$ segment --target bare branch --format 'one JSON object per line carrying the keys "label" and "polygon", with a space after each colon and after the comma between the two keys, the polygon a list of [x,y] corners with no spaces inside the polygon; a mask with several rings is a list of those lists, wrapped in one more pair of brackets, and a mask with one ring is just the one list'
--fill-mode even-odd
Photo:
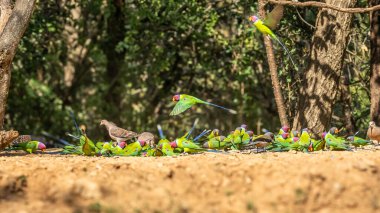
{"label": "bare branch", "polygon": [[341,12],[350,13],[364,13],[373,11],[380,10],[380,5],[372,6],[374,7],[362,8],[343,8],[329,4],[328,4],[321,2],[313,1],[301,2],[297,2],[282,0],[268,0],[269,3],[275,4],[292,6],[301,7],[313,7],[326,8],[334,10]]}

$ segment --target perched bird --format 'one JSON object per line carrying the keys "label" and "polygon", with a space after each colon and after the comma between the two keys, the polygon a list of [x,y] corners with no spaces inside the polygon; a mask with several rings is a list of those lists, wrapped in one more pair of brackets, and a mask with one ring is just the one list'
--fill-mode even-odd
{"label": "perched bird", "polygon": [[125,156],[138,156],[142,150],[148,147],[148,145],[146,145],[145,141],[138,141],[131,143],[126,146],[120,154],[120,155]]}
{"label": "perched bird", "polygon": [[22,143],[32,141],[32,136],[30,135],[22,135],[18,136],[13,142],[12,140],[12,144]]}
{"label": "perched bird", "polygon": [[82,151],[84,155],[89,156],[93,156],[98,154],[99,153],[99,149],[95,146],[94,142],[89,139],[86,134],[85,129],[84,127],[81,127],[81,130],[82,134],[80,138],[80,143],[82,146]]}
{"label": "perched bird", "polygon": [[309,129],[305,128],[302,131],[301,135],[299,139],[299,144],[302,145],[309,145],[311,141],[311,138],[309,133]]}
{"label": "perched bird", "polygon": [[165,156],[173,156],[177,154],[175,152],[174,154],[174,150],[172,146],[171,145],[170,141],[166,139],[161,139],[158,143],[157,148],[158,146],[158,150],[159,148]]}
{"label": "perched bird", "polygon": [[293,60],[289,51],[286,47],[274,33],[272,30],[276,29],[277,26],[283,16],[284,7],[282,5],[278,5],[274,7],[274,8],[271,12],[267,14],[266,18],[262,21],[256,16],[250,16],[249,19],[261,33],[268,36],[280,44],[288,55],[295,69],[298,70],[298,69]]}
{"label": "perched bird", "polygon": [[172,99],[175,102],[177,102],[170,114],[171,116],[180,114],[190,108],[196,104],[204,104],[216,107],[227,111],[233,114],[234,114],[238,113],[234,110],[223,107],[209,102],[204,101],[193,96],[188,95],[184,94],[176,94],[178,95],[174,95]]}
{"label": "perched bird", "polygon": [[211,133],[206,137],[209,139],[211,139],[215,137],[219,136],[219,130],[217,129],[212,130]]}
{"label": "perched bird", "polygon": [[15,149],[22,150],[26,152],[32,154],[30,153],[34,153],[38,150],[40,150],[42,151],[46,150],[46,145],[38,141],[28,141],[30,142],[25,142],[16,144],[13,146]]}
{"label": "perched bird", "polygon": [[369,127],[367,133],[368,138],[372,141],[376,141],[378,144],[380,141],[380,127],[376,126],[375,122],[374,121],[370,121],[372,122],[369,122]]}
{"label": "perched bird", "polygon": [[293,137],[298,137],[299,139],[300,135],[299,131],[295,130],[292,130],[290,133],[290,137],[295,138]]}
{"label": "perched bird", "polygon": [[278,134],[280,135],[284,133],[289,133],[290,127],[286,125],[285,125],[280,128],[282,129],[280,129]]}
{"label": "perched bird", "polygon": [[289,137],[289,133],[283,133],[283,134],[275,136],[275,140],[276,142],[285,143],[289,143],[293,142],[292,138]]}
{"label": "perched bird", "polygon": [[260,148],[264,149],[265,152],[266,150],[266,149],[271,143],[272,142],[264,141],[255,141],[254,143],[253,141],[253,145],[256,147],[256,151],[258,154],[258,149]]}
{"label": "perched bird", "polygon": [[215,149],[223,149],[226,145],[227,142],[225,140],[224,142],[225,136],[217,136],[215,137],[214,137],[210,139],[206,142],[204,143],[202,147],[204,148]]}
{"label": "perched bird", "polygon": [[144,132],[140,134],[137,139],[139,141],[145,141],[150,147],[154,147],[155,145],[155,137],[152,133],[148,132]]}
{"label": "perched bird", "polygon": [[119,142],[130,140],[134,138],[138,137],[138,134],[132,131],[129,131],[116,126],[114,123],[106,120],[102,120],[100,124],[100,125],[104,125],[106,127],[110,137],[112,138],[112,140]]}
{"label": "perched bird", "polygon": [[349,150],[349,146],[347,145],[345,140],[340,140],[342,139],[335,137],[330,131],[325,134],[324,139],[325,139],[327,148],[329,148],[331,150]]}
{"label": "perched bird", "polygon": [[355,136],[351,136],[347,137],[348,142],[355,147],[355,148],[360,147],[371,144],[371,141],[363,139],[363,138],[358,137],[354,135]]}

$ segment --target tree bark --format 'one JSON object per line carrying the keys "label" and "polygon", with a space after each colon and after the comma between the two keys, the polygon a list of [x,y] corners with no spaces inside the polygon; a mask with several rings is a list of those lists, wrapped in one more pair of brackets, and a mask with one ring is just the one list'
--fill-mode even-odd
{"label": "tree bark", "polygon": [[[267,56],[271,77],[274,95],[277,108],[280,120],[282,126],[287,125],[289,125],[288,119],[286,113],[286,108],[285,106],[279,79],[278,76],[277,67],[273,48],[272,43],[269,37],[265,36],[264,37],[264,42],[266,50]],[[259,0],[259,14],[261,18],[265,18],[265,1],[263,0]]]}
{"label": "tree bark", "polygon": [[344,118],[343,120],[345,125],[344,125],[348,132],[350,134],[354,133],[355,125],[355,123],[352,114],[352,100],[349,85],[349,80],[348,71],[346,71],[340,80],[340,85],[341,99],[343,106],[343,112]]}
{"label": "tree bark", "polygon": [[[370,82],[371,100],[370,116],[372,121],[375,121],[378,125],[380,122],[380,11],[375,11],[370,13],[370,24],[371,24],[370,28],[371,58],[370,62],[371,76]],[[380,0],[370,0],[369,2],[370,6],[380,5]]]}
{"label": "tree bark", "polygon": [[[17,0],[11,14],[8,19],[4,26],[4,29],[0,31],[1,32],[0,37],[0,130],[3,129],[4,119],[5,114],[6,102],[9,90],[11,73],[11,64],[15,54],[18,45],[27,27],[31,17],[35,4],[36,0]],[[1,15],[0,20],[1,18],[0,24],[1,23],[8,17]],[[9,1],[3,1],[0,3],[7,2]]]}
{"label": "tree bark", "polygon": [[[316,30],[313,36],[309,64],[305,71],[301,88],[300,93],[299,107],[293,123],[293,128],[298,129],[305,127],[310,128],[315,133],[322,132],[330,126],[332,111],[338,91],[337,88],[342,70],[344,55],[351,24],[352,15],[327,9],[321,9],[318,14],[316,22]],[[326,3],[345,8],[354,6],[357,0],[326,0]]]}

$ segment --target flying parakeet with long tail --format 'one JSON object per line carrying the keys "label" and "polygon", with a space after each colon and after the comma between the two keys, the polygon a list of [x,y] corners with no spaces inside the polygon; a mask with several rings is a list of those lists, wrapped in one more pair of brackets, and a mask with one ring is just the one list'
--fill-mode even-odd
{"label": "flying parakeet with long tail", "polygon": [[296,70],[298,70],[298,68],[295,64],[294,60],[293,60],[289,51],[286,47],[275,34],[272,30],[275,30],[278,24],[283,16],[284,8],[282,5],[278,5],[274,7],[274,8],[271,12],[267,14],[266,18],[263,20],[260,19],[256,16],[250,16],[249,19],[262,34],[267,35],[272,39],[276,41],[281,45],[288,55],[292,63]]}
{"label": "flying parakeet with long tail", "polygon": [[196,104],[204,104],[212,106],[228,111],[228,112],[233,114],[237,114],[238,113],[234,110],[223,107],[209,102],[204,101],[193,96],[188,95],[184,94],[176,94],[178,95],[174,95],[172,99],[175,102],[177,102],[175,106],[170,114],[171,116],[180,114],[190,108]]}

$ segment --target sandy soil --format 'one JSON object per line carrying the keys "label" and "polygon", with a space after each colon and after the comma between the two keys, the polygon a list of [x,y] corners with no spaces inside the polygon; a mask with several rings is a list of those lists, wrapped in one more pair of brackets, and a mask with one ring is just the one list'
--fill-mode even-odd
{"label": "sandy soil", "polygon": [[318,212],[380,212],[380,151],[362,151],[354,152],[331,152],[327,151],[313,154],[295,153],[226,154],[212,153],[175,157],[140,158],[134,157],[114,157],[110,158],[100,157],[64,156],[52,151],[42,154],[26,155],[19,152],[0,152],[0,209],[1,213],[32,212]]}

